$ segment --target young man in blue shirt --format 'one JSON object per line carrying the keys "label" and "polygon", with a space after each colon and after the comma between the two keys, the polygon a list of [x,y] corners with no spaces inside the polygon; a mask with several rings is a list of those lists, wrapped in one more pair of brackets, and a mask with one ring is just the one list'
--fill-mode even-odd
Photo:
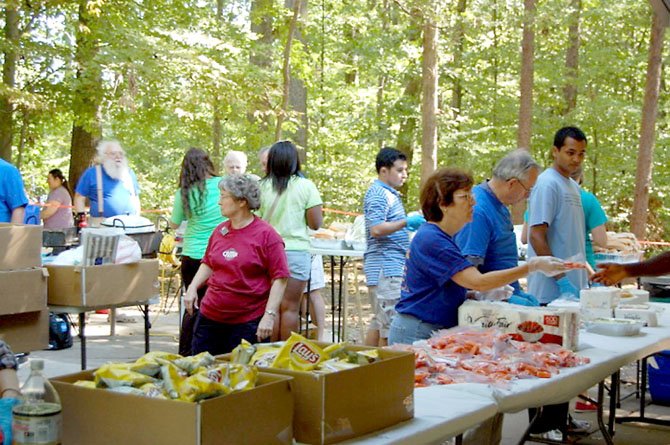
{"label": "young man in blue shirt", "polygon": [[407,160],[405,155],[397,149],[385,147],[377,155],[375,164],[378,176],[366,193],[364,199],[364,213],[366,229],[367,247],[364,256],[364,267],[373,315],[365,340],[365,345],[376,346],[383,346],[387,345],[388,331],[392,317],[395,313],[395,305],[400,297],[400,290],[406,253],[409,246],[409,236],[408,231],[417,229],[425,220],[421,215],[407,217],[402,203],[400,194],[396,189],[402,186],[407,178]]}
{"label": "young man in blue shirt", "polygon": [[[516,238],[510,212],[508,206],[515,204],[528,198],[540,172],[540,168],[527,151],[519,149],[512,152],[501,159],[493,170],[492,178],[474,187],[473,192],[476,201],[472,221],[462,228],[456,236],[456,242],[464,256],[483,273],[511,268],[518,266],[518,254]],[[508,301],[515,304],[534,306],[539,304],[534,296],[523,291],[517,281],[511,284],[514,289],[513,294]]]}

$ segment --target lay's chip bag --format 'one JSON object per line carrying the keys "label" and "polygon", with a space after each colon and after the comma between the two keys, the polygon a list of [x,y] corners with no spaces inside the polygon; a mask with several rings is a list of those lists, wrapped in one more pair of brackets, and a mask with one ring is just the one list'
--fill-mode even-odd
{"label": "lay's chip bag", "polygon": [[293,332],[278,353],[271,367],[275,368],[286,369],[297,371],[311,371],[317,368],[319,364],[328,358],[327,354],[317,345],[297,333]]}

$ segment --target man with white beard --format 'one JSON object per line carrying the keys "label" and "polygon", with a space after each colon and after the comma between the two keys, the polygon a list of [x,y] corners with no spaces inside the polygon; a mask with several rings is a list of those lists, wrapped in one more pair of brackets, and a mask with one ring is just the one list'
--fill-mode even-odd
{"label": "man with white beard", "polygon": [[124,150],[117,141],[101,141],[97,148],[98,164],[87,169],[80,178],[75,191],[74,204],[75,210],[80,217],[85,211],[86,198],[90,203],[90,226],[99,226],[102,219],[113,216],[127,214],[138,215],[140,210],[139,199],[139,187],[135,173],[129,168]]}

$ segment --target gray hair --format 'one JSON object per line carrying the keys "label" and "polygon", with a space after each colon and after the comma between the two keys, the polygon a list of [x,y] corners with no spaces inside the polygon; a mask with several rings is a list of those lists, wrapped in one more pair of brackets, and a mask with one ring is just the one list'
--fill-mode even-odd
{"label": "gray hair", "polygon": [[236,174],[223,177],[218,185],[220,190],[224,190],[232,195],[236,199],[245,200],[250,210],[256,210],[260,208],[260,186],[258,180],[251,175],[245,174]]}
{"label": "gray hair", "polygon": [[259,150],[257,154],[258,158],[260,159],[262,156],[263,155],[271,149],[271,146],[265,146],[260,149]]}
{"label": "gray hair", "polygon": [[540,169],[540,167],[532,157],[528,151],[524,149],[518,149],[509,153],[499,161],[493,170],[493,177],[505,181],[515,178],[520,179],[528,179],[528,173],[532,168]]}
{"label": "gray hair", "polygon": [[247,156],[244,152],[240,151],[232,150],[228,152],[227,153],[223,160],[224,165],[225,165],[230,161],[234,159],[238,159],[242,161],[244,165],[247,165]]}
{"label": "gray hair", "polygon": [[106,154],[105,153],[108,148],[113,147],[117,147],[121,149],[125,155],[125,150],[121,146],[119,142],[115,140],[103,140],[98,143],[96,149],[97,155],[100,160],[104,159]]}

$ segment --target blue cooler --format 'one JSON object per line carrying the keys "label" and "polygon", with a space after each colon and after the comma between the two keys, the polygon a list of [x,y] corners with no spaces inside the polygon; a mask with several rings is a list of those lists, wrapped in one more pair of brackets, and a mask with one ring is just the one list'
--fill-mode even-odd
{"label": "blue cooler", "polygon": [[652,366],[648,362],[648,383],[652,401],[656,404],[670,406],[670,350],[658,352],[653,357],[658,365],[658,369]]}

